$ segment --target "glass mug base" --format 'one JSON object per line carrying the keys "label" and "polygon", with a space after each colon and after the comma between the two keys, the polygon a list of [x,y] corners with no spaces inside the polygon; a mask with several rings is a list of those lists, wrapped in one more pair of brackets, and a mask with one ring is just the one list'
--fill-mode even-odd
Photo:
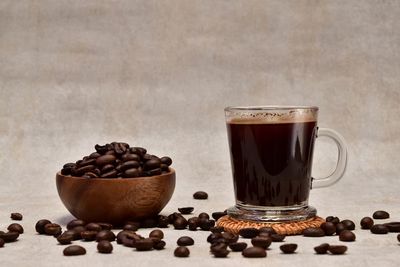
{"label": "glass mug base", "polygon": [[273,222],[277,223],[299,221],[303,221],[315,217],[317,213],[317,211],[314,207],[306,205],[302,206],[276,207],[254,206],[250,205],[236,204],[235,206],[228,209],[227,214],[231,217],[238,220],[250,221],[263,222]]}

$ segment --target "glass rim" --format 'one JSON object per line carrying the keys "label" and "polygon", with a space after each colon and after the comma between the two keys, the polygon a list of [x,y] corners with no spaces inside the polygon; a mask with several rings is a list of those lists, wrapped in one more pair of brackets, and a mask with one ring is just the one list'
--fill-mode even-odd
{"label": "glass rim", "polygon": [[231,106],[225,107],[224,111],[264,111],[283,110],[288,110],[286,111],[293,110],[310,110],[317,111],[320,109],[316,106],[290,106],[284,105],[280,106],[276,105],[266,105],[264,106]]}

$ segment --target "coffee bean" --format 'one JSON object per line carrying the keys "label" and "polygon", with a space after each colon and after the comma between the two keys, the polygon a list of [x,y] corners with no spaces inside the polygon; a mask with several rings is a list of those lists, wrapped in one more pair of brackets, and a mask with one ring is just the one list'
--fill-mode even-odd
{"label": "coffee bean", "polygon": [[4,247],[5,242],[1,237],[0,240],[0,247]]}
{"label": "coffee bean", "polygon": [[143,168],[144,166],[144,170],[151,170],[160,168],[161,164],[161,161],[159,159],[155,158],[152,158],[148,160],[144,163]]}
{"label": "coffee bean", "polygon": [[326,222],[330,222],[334,224],[336,224],[340,222],[340,219],[338,217],[334,216],[330,216],[326,217]]}
{"label": "coffee bean", "polygon": [[128,178],[140,177],[141,175],[140,170],[136,168],[130,168],[132,169],[128,169],[124,171],[123,176],[123,177]]}
{"label": "coffee bean", "polygon": [[153,247],[153,240],[150,238],[144,238],[146,239],[142,239],[136,240],[135,246],[136,250],[141,251],[147,251],[152,249]]}
{"label": "coffee bean", "polygon": [[102,176],[99,177],[104,178],[116,178],[118,175],[118,171],[114,169],[115,170],[112,170],[106,173],[100,175]]}
{"label": "coffee bean", "polygon": [[347,246],[339,245],[330,245],[328,249],[328,251],[332,254],[337,255],[344,254],[347,250]]}
{"label": "coffee bean", "polygon": [[168,217],[163,215],[158,215],[158,218],[157,227],[162,228],[167,228],[169,223]]}
{"label": "coffee bean", "polygon": [[123,238],[125,238],[127,234],[135,234],[135,232],[127,230],[123,230],[119,232],[118,233],[116,237],[117,244],[122,244],[123,242]]}
{"label": "coffee bean", "polygon": [[1,239],[6,243],[13,242],[17,240],[19,236],[19,233],[17,232],[8,232],[4,233],[0,233],[0,239]]}
{"label": "coffee bean", "polygon": [[112,230],[113,226],[113,225],[109,223],[105,223],[99,222],[96,224],[99,224],[102,228],[102,230]]}
{"label": "coffee bean", "polygon": [[183,208],[178,208],[178,211],[182,214],[189,214],[193,212],[194,208],[192,207],[181,207]]}
{"label": "coffee bean", "polygon": [[163,231],[159,230],[160,229],[156,229],[154,230],[149,233],[149,237],[152,238],[152,237],[162,239],[164,238],[164,234]]}
{"label": "coffee bean", "polygon": [[132,161],[127,161],[123,162],[120,166],[121,166],[121,171],[124,171],[129,169],[136,168],[140,167],[140,165],[138,161],[136,161],[130,160]]}
{"label": "coffee bean", "polygon": [[[147,153],[142,156],[143,161],[147,161],[153,159],[153,155]],[[161,165],[161,162],[160,163]]]}
{"label": "coffee bean", "polygon": [[304,230],[303,231],[303,236],[310,237],[321,237],[325,236],[325,232],[320,228],[312,227],[313,228],[308,228]]}
{"label": "coffee bean", "polygon": [[94,152],[90,154],[89,157],[90,158],[95,159],[99,157],[100,155],[101,157],[101,154],[97,152]]}
{"label": "coffee bean", "polygon": [[223,258],[227,257],[227,256],[230,252],[229,250],[225,249],[214,249],[212,252],[213,255],[217,258]]}
{"label": "coffee bean", "polygon": [[290,254],[294,253],[297,248],[297,244],[291,243],[287,243],[289,244],[285,244],[280,246],[280,250],[285,254]]}
{"label": "coffee bean", "polygon": [[239,230],[239,235],[243,237],[244,238],[252,238],[256,237],[259,233],[259,230],[255,228],[243,228]]}
{"label": "coffee bean", "polygon": [[115,235],[112,231],[108,230],[103,230],[99,232],[98,232],[96,236],[96,241],[99,242],[103,240],[107,240],[111,242],[115,240],[116,236]]}
{"label": "coffee bean", "polygon": [[129,161],[133,161],[140,162],[140,157],[136,154],[128,153],[121,156],[122,161],[126,162]]}
{"label": "coffee bean", "polygon": [[84,175],[85,177],[90,178],[98,178],[99,176],[99,175],[93,172],[86,172]]}
{"label": "coffee bean", "polygon": [[215,225],[215,221],[213,220],[203,219],[205,220],[200,220],[199,222],[199,226],[202,230],[207,231],[208,231]]}
{"label": "coffee bean", "polygon": [[113,164],[115,162],[116,158],[114,155],[103,155],[99,157],[96,160],[96,165],[99,166],[103,166],[107,164]]}
{"label": "coffee bean", "polygon": [[218,226],[214,226],[210,228],[210,231],[213,233],[222,233],[224,231],[224,227]]}
{"label": "coffee bean", "polygon": [[346,226],[342,223],[338,223],[337,225],[336,223],[336,234],[339,235],[340,235],[341,232],[345,230],[346,230]]}
{"label": "coffee bean", "polygon": [[344,230],[340,233],[339,238],[340,241],[349,242],[355,241],[356,237],[354,233],[349,230]]}
{"label": "coffee bean", "polygon": [[86,158],[80,162],[78,166],[79,168],[91,165],[94,166],[96,159],[94,158],[89,158],[91,157],[87,158]]}
{"label": "coffee bean", "polygon": [[222,234],[220,233],[211,233],[207,238],[207,242],[212,243],[213,243],[218,239],[223,238]]}
{"label": "coffee bean", "polygon": [[108,150],[107,146],[105,145],[102,146],[102,145],[97,144],[95,145],[95,149],[99,154],[103,154],[107,152]]}
{"label": "coffee bean", "polygon": [[156,227],[158,222],[158,218],[147,218],[143,220],[140,223],[140,228],[152,228]]}
{"label": "coffee bean", "polygon": [[285,235],[277,234],[274,234],[270,235],[272,242],[282,242],[285,238],[286,236]]}
{"label": "coffee bean", "polygon": [[261,227],[260,229],[259,227],[259,232],[262,233],[266,233],[270,235],[272,234],[276,234],[276,231],[271,227]]}
{"label": "coffee bean", "polygon": [[164,248],[166,244],[166,242],[162,240],[158,241],[159,242],[154,242],[154,241],[153,239],[154,245],[153,243],[153,248],[157,250],[161,250],[164,249]]}
{"label": "coffee bean", "polygon": [[344,220],[342,220],[341,223],[345,226],[346,230],[355,230],[355,225],[353,221],[346,219]]}
{"label": "coffee bean", "polygon": [[396,232],[394,233],[400,232],[400,222],[391,222],[383,224],[388,228],[389,232]]}
{"label": "coffee bean", "polygon": [[329,248],[329,244],[328,243],[324,243],[318,246],[314,247],[315,252],[318,254],[326,254]]}
{"label": "coffee bean", "polygon": [[229,244],[237,242],[239,238],[239,235],[228,232],[224,232],[223,231],[222,236],[228,243]]}
{"label": "coffee bean", "polygon": [[90,223],[86,225],[85,228],[86,230],[91,231],[96,231],[98,232],[102,230],[102,228],[99,224],[95,223]]}
{"label": "coffee bean", "polygon": [[17,223],[13,223],[9,225],[7,229],[8,230],[11,232],[18,232],[19,234],[23,234],[24,230],[22,226],[19,224]]}
{"label": "coffee bean", "polygon": [[272,239],[267,237],[255,237],[251,239],[251,241],[252,245],[256,247],[260,247],[264,249],[266,249],[271,245]]}
{"label": "coffee bean", "polygon": [[172,164],[172,159],[169,157],[165,156],[160,158],[161,163],[166,165],[169,166]]}
{"label": "coffee bean", "polygon": [[208,219],[206,220],[210,219],[210,217],[207,213],[203,212],[199,214],[198,217],[200,219]]}
{"label": "coffee bean", "polygon": [[80,234],[82,239],[86,241],[92,241],[96,240],[98,232],[97,231],[85,230],[87,231],[82,231]]}
{"label": "coffee bean", "polygon": [[73,238],[73,240],[80,240],[82,237],[81,238],[80,233],[78,233],[73,230],[68,230],[64,232],[60,235],[71,235]]}
{"label": "coffee bean", "polygon": [[243,242],[237,242],[229,244],[229,248],[233,251],[238,252],[242,251],[247,248],[247,243]]}
{"label": "coffee bean", "polygon": [[101,169],[101,173],[103,173],[103,174],[111,171],[114,170],[114,165],[110,164],[108,164],[104,165]]}
{"label": "coffee bean", "polygon": [[11,218],[13,220],[17,220],[19,221],[23,219],[23,215],[19,213],[11,213],[10,219]]}
{"label": "coffee bean", "polygon": [[76,168],[76,172],[77,176],[81,176],[86,173],[89,172],[93,171],[96,167],[95,165],[89,165],[81,167],[77,169]]}
{"label": "coffee bean", "polygon": [[183,217],[182,214],[178,213],[179,212],[175,212],[169,215],[168,216],[168,220],[170,224],[174,224],[172,223],[179,217]]}
{"label": "coffee bean", "polygon": [[388,227],[384,226],[386,225],[380,224],[377,224],[373,225],[370,229],[371,233],[376,234],[387,234],[389,231]]}
{"label": "coffee bean", "polygon": [[123,230],[136,231],[140,228],[140,223],[127,223],[123,226]]}
{"label": "coffee bean", "polygon": [[113,248],[112,244],[108,241],[107,240],[104,240],[100,241],[97,245],[97,249],[99,253],[107,254],[112,253]]}
{"label": "coffee bean", "polygon": [[325,222],[323,223],[322,223],[320,227],[324,232],[326,236],[330,236],[334,234],[336,231],[336,227],[334,223],[330,222]]}
{"label": "coffee bean", "polygon": [[211,244],[210,249],[211,254],[214,251],[223,250],[227,249],[228,245],[224,242],[216,241],[215,242]]}
{"label": "coffee bean", "polygon": [[213,212],[212,214],[212,218],[217,221],[218,219],[228,214],[225,212]]}
{"label": "coffee bean", "polygon": [[189,218],[188,221],[188,226],[189,230],[193,231],[197,230],[198,225],[199,221],[198,217],[191,217],[193,218]]}
{"label": "coffee bean", "polygon": [[81,246],[77,245],[72,245],[67,247],[63,250],[63,254],[66,256],[73,256],[82,255],[86,254],[86,249]]}
{"label": "coffee bean", "polygon": [[177,241],[177,245],[180,246],[189,246],[194,245],[194,241],[191,237],[187,236],[184,236],[180,237]]}
{"label": "coffee bean", "polygon": [[208,198],[208,194],[206,192],[202,191],[198,191],[194,193],[193,196],[194,199],[203,200]]}
{"label": "coffee bean", "polygon": [[74,240],[77,240],[82,239],[81,233],[87,230],[86,229],[84,226],[77,226],[75,227],[69,231],[72,231],[74,234]]}
{"label": "coffee bean", "polygon": [[49,223],[51,224],[46,224],[44,227],[44,231],[46,235],[60,236],[59,235],[61,234],[62,230],[60,225],[53,223]]}
{"label": "coffee bean", "polygon": [[71,244],[71,243],[73,240],[73,234],[71,233],[64,233],[66,232],[62,233],[59,237],[58,235],[57,240],[61,245],[64,245]]}
{"label": "coffee bean", "polygon": [[267,255],[266,250],[260,247],[250,247],[248,248],[247,248],[242,251],[242,255],[245,257],[250,258],[257,258],[266,257]]}
{"label": "coffee bean", "polygon": [[75,219],[71,221],[67,224],[67,229],[70,230],[78,226],[85,226],[86,224],[87,223],[82,220],[78,219]]}
{"label": "coffee bean", "polygon": [[178,230],[185,229],[188,223],[188,222],[185,218],[181,217],[177,217],[179,218],[176,218],[174,222],[173,221],[174,228]]}
{"label": "coffee bean", "polygon": [[376,219],[388,219],[390,216],[388,212],[381,210],[377,210],[379,211],[375,211],[373,214],[373,218]]}
{"label": "coffee bean", "polygon": [[400,234],[399,235],[398,233],[397,238],[400,243]]}
{"label": "coffee bean", "polygon": [[174,256],[177,257],[188,257],[190,254],[190,252],[188,248],[184,246],[181,246],[177,247],[174,251]]}

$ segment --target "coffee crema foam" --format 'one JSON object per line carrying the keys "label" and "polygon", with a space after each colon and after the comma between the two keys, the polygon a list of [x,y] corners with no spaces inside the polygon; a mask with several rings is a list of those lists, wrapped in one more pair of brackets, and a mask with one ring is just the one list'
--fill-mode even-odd
{"label": "coffee crema foam", "polygon": [[280,113],[278,112],[256,111],[228,111],[226,118],[226,122],[232,124],[271,124],[290,123],[294,123],[317,122],[317,111],[311,110],[300,110],[302,111],[295,110],[292,111],[284,112]]}

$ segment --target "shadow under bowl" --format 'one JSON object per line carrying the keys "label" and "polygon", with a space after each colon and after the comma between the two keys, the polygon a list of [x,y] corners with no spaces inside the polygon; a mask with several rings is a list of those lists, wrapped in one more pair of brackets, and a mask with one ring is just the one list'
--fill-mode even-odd
{"label": "shadow under bowl", "polygon": [[87,222],[106,222],[115,225],[120,225],[129,220],[136,220],[156,216],[166,205],[172,196],[175,186],[175,170],[170,167],[170,172],[156,176],[132,178],[116,178],[112,179],[100,178],[85,178],[62,175],[59,171],[56,175],[56,183],[59,196],[65,206],[72,215]]}

